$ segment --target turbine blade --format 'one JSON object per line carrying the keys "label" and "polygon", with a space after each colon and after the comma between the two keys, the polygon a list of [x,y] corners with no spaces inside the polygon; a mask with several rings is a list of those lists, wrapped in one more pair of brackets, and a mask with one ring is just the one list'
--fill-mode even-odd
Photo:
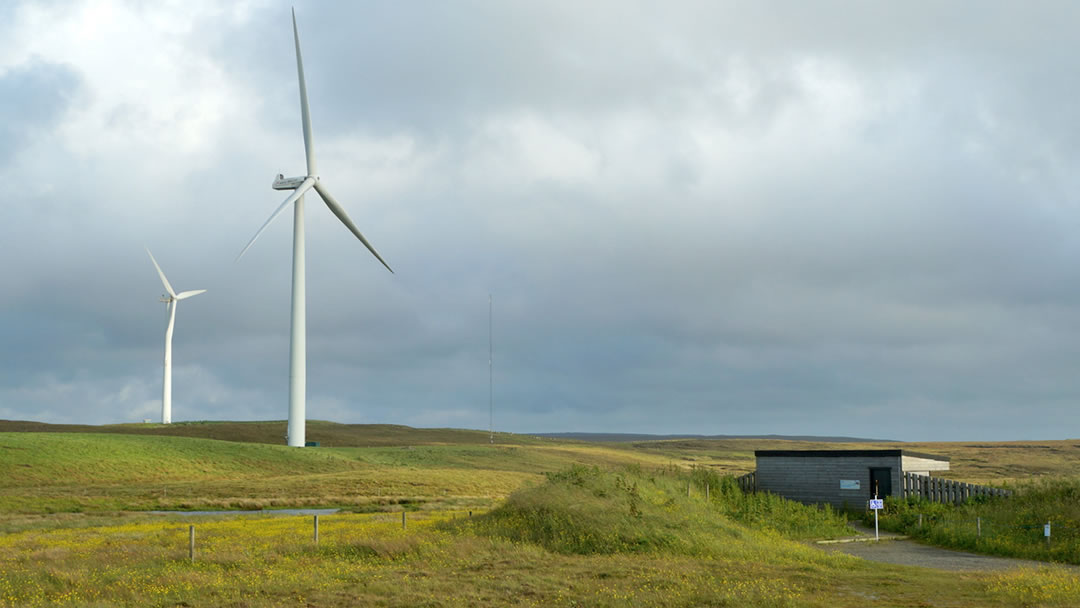
{"label": "turbine blade", "polygon": [[165,275],[156,261],[153,256],[149,249],[147,247],[147,252],[151,259],[167,292],[171,296],[175,298],[176,294],[168,281],[165,276]]}
{"label": "turbine blade", "polygon": [[311,188],[316,183],[314,178],[308,177],[304,181],[274,212],[256,233],[236,258],[236,262],[242,257],[271,222],[286,209],[289,205],[293,203]]}
{"label": "turbine blade", "polygon": [[314,155],[310,117],[299,38],[295,15],[295,9],[292,9],[292,14],[296,54],[300,96],[303,132],[308,176],[316,176],[316,164]]}
{"label": "turbine blade", "polygon": [[206,292],[208,290],[193,290],[182,292],[176,295],[176,300],[183,300]]}
{"label": "turbine blade", "polygon": [[326,204],[337,217],[392,274],[394,272],[380,255],[361,233],[338,202],[332,196],[324,186],[317,180],[314,185],[315,189]]}

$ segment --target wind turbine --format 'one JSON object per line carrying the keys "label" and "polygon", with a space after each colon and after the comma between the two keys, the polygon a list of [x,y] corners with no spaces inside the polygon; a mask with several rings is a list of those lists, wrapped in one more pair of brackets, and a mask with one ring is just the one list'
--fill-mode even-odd
{"label": "wind turbine", "polygon": [[290,382],[287,442],[290,447],[304,447],[306,436],[305,426],[306,414],[306,309],[304,219],[304,194],[313,188],[333,213],[391,273],[391,268],[361,233],[342,207],[322,183],[317,172],[313,146],[311,125],[295,11],[292,16],[297,65],[304,144],[306,156],[307,174],[303,176],[286,178],[280,173],[271,186],[276,190],[293,190],[292,194],[280,205],[246,245],[237,258],[238,261],[272,221],[290,205],[294,206],[292,296],[291,310]]}
{"label": "wind turbine", "polygon": [[151,259],[167,292],[160,300],[166,303],[169,317],[166,330],[164,360],[162,411],[162,424],[171,424],[171,365],[172,339],[177,302],[206,292],[206,290],[194,290],[176,293],[150,251],[146,249]]}

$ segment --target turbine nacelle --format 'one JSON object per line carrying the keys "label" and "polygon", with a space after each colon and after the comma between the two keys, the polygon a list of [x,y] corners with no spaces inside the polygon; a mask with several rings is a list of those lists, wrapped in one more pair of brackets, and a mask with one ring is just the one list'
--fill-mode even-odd
{"label": "turbine nacelle", "polygon": [[283,174],[278,174],[275,179],[271,187],[276,190],[294,190],[300,187],[308,176],[304,176],[285,178]]}

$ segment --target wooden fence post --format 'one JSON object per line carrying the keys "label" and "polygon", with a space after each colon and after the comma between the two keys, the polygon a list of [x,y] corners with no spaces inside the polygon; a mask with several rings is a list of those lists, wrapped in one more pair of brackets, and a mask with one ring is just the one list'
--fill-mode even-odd
{"label": "wooden fence post", "polygon": [[406,512],[404,509],[402,512],[402,516],[401,520],[402,524],[402,529],[405,530],[406,528]]}
{"label": "wooden fence post", "polygon": [[189,560],[193,563],[195,560],[195,525],[189,525]]}
{"label": "wooden fence post", "polygon": [[903,496],[916,496],[921,497],[931,502],[962,504],[970,499],[983,496],[988,497],[1011,497],[1014,493],[1009,490],[943,478],[904,473]]}
{"label": "wooden fence post", "polygon": [[313,523],[313,529],[314,531],[313,536],[314,544],[317,546],[319,543],[319,517],[317,514],[312,517],[314,518]]}

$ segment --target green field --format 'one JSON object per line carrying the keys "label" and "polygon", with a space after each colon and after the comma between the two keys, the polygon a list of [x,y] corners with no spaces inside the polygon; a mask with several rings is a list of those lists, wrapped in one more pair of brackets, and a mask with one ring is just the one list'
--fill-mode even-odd
{"label": "green field", "polygon": [[[727,474],[753,469],[753,449],[840,446],[769,440],[678,441],[594,444],[499,434],[493,446],[485,432],[311,423],[308,435],[325,447],[296,449],[279,445],[284,423],[205,423],[80,427],[0,422],[0,606],[342,606],[365,605],[396,606],[1075,606],[1080,605],[1080,581],[1075,572],[1055,567],[999,573],[950,573],[871,563],[815,549],[804,541],[845,534],[841,516],[765,495],[742,495]],[[952,456],[954,477],[978,471],[982,481],[1012,481],[1025,475],[1009,464],[1016,458],[1050,476],[1070,470],[1080,449],[1067,441],[1031,444],[921,444],[902,447]],[[147,510],[289,507],[336,506],[346,511],[321,518],[319,546],[313,544],[311,517],[262,515],[187,519],[177,515],[151,515]],[[197,526],[197,558],[188,561],[187,525]],[[401,510],[408,510],[408,529],[401,529]]]}
{"label": "green field", "polygon": [[575,464],[665,466],[665,458],[609,446],[515,439],[494,445],[465,443],[478,434],[465,431],[420,431],[402,446],[384,447],[385,441],[372,441],[377,447],[323,447],[298,450],[281,445],[171,436],[90,432],[22,432],[0,432],[0,513],[44,513],[168,509],[245,509],[322,506],[376,509],[406,504],[412,508],[487,507],[523,485],[540,481],[542,474]]}

